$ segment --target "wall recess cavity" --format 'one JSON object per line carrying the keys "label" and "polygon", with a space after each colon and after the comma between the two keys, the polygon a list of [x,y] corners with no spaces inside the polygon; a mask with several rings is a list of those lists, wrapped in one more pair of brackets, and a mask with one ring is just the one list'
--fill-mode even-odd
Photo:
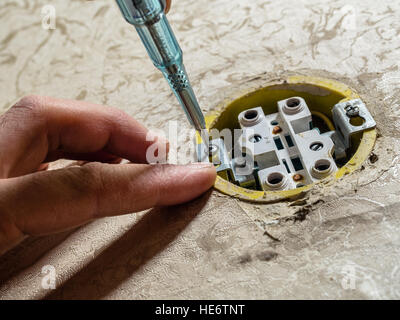
{"label": "wall recess cavity", "polygon": [[[283,82],[266,83],[265,86],[221,105],[216,109],[220,111],[206,116],[208,129],[228,129],[232,130],[240,128],[247,139],[239,139],[239,144],[231,143],[235,146],[229,151],[223,139],[218,139],[207,143],[218,146],[211,151],[198,136],[198,158],[203,162],[207,157],[211,162],[217,152],[219,161],[217,166],[218,176],[214,187],[220,191],[246,201],[267,202],[294,197],[327,177],[337,179],[357,169],[367,158],[373,147],[376,137],[375,123],[363,102],[355,92],[343,83],[328,79],[299,76],[286,78]],[[241,168],[246,167],[246,158],[234,159],[234,147],[246,150],[248,142],[254,146],[251,157],[254,165],[250,174],[240,174],[235,169],[235,161],[243,163]],[[252,134],[246,135],[250,129]]]}

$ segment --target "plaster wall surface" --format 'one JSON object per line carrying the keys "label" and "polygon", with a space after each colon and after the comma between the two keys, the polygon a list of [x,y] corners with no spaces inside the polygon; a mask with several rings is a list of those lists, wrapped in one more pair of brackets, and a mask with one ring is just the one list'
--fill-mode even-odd
{"label": "plaster wall surface", "polygon": [[[41,238],[30,238],[0,258],[0,299],[76,298],[133,299],[261,298],[352,299],[400,299],[400,219],[399,215],[400,173],[400,2],[367,0],[307,1],[175,0],[168,17],[184,52],[185,64],[202,108],[206,112],[239,90],[257,88],[268,81],[294,74],[321,76],[345,82],[358,92],[377,121],[379,136],[374,151],[378,157],[366,162],[361,170],[343,178],[341,182],[317,187],[307,194],[303,201],[258,205],[242,202],[213,191],[188,204],[99,220],[72,231]],[[150,62],[133,28],[124,21],[114,1],[53,1],[57,16],[55,30],[43,30],[41,10],[49,1],[1,0],[0,7],[0,108],[4,112],[17,98],[30,93],[84,100],[119,107],[151,128],[167,129],[168,120],[180,121],[183,128],[189,127],[166,82]],[[42,289],[42,266],[55,266],[58,287],[54,290]],[[192,141],[182,141],[181,148],[185,148]]]}

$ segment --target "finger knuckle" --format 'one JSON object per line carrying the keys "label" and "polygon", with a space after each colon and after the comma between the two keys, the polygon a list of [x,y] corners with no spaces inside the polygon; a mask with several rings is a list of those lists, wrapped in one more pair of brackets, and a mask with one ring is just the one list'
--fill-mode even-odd
{"label": "finger knuckle", "polygon": [[38,95],[28,95],[23,97],[14,105],[18,106],[22,105],[25,106],[29,106],[34,107],[40,105],[42,101],[42,97]]}
{"label": "finger knuckle", "polygon": [[99,189],[103,188],[103,181],[101,175],[100,164],[94,163],[81,166],[68,168],[67,172],[64,176],[65,182],[74,190],[78,193],[88,195],[97,196]]}
{"label": "finger knuckle", "polygon": [[102,171],[104,164],[101,164],[96,162],[94,163],[90,163],[83,166],[79,167],[80,171],[76,173],[79,175],[80,179],[83,183],[84,187],[88,190],[86,191],[92,192],[95,194],[99,193],[103,188],[104,190],[104,181]]}
{"label": "finger knuckle", "polygon": [[39,117],[43,112],[45,105],[43,101],[43,97],[36,95],[29,95],[22,98],[16,103],[13,105],[9,111],[14,114],[20,115],[24,117],[30,116],[31,117]]}
{"label": "finger knuckle", "polygon": [[106,186],[104,182],[102,169],[104,164],[96,163],[91,163],[83,166],[72,168],[69,171],[68,184],[79,194],[83,195],[90,200],[91,206],[92,216],[95,218],[98,212],[100,206],[101,196],[105,192]]}
{"label": "finger knuckle", "polygon": [[165,192],[169,184],[168,182],[171,178],[167,171],[167,165],[157,164],[153,164],[155,165],[151,165],[152,169],[150,177],[152,183],[148,184],[151,185],[153,189],[153,192],[157,194],[157,198],[159,198],[161,194]]}
{"label": "finger knuckle", "polygon": [[10,128],[14,130],[17,127],[21,127],[22,125],[33,124],[43,125],[46,122],[42,121],[44,117],[44,105],[43,98],[39,96],[33,95],[29,95],[22,98],[16,103],[0,117],[0,128]]}
{"label": "finger knuckle", "polygon": [[23,108],[29,110],[36,110],[42,107],[43,105],[43,97],[36,95],[27,95],[20,99],[13,107],[16,108]]}

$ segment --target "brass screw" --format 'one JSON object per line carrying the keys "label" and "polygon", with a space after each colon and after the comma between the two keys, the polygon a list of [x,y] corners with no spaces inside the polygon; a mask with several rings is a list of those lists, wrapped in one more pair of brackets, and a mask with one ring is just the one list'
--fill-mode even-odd
{"label": "brass screw", "polygon": [[280,126],[275,126],[272,130],[272,132],[273,134],[277,134],[281,132],[282,132],[282,128]]}
{"label": "brass screw", "polygon": [[300,174],[297,174],[293,175],[293,180],[296,181],[301,181],[303,178],[304,177]]}

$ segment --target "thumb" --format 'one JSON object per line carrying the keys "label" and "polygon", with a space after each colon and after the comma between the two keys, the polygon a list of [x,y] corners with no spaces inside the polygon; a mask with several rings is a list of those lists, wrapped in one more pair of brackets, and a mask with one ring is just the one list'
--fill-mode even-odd
{"label": "thumb", "polygon": [[212,186],[216,177],[216,171],[212,164],[198,163],[184,166],[170,165],[124,164],[117,165],[98,163],[90,163],[80,167],[73,167],[56,170],[40,172],[20,177],[0,181],[0,216],[6,221],[13,221],[23,235],[41,235],[60,231],[78,226],[96,218],[135,212],[156,206],[172,205],[185,202],[198,197]]}

